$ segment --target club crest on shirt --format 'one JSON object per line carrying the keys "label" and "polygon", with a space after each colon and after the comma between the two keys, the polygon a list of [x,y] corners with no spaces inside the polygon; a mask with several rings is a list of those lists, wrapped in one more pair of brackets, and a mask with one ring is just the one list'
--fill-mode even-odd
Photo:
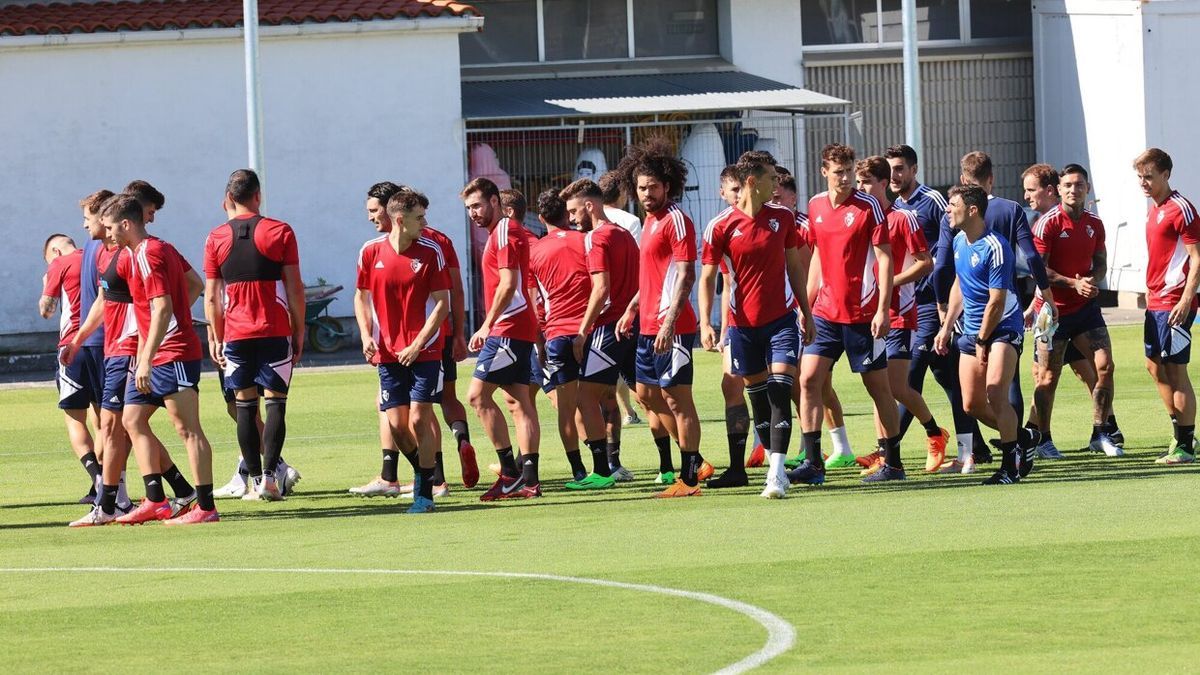
{"label": "club crest on shirt", "polygon": [[848,212],[844,217],[844,223],[846,227],[850,227],[853,223],[855,218],[854,214]]}
{"label": "club crest on shirt", "polygon": [[1089,238],[1093,238],[1094,236],[1094,230],[1092,226],[1091,225],[1087,225],[1086,227],[1086,231]]}
{"label": "club crest on shirt", "polygon": [[773,218],[768,220],[768,225],[772,232],[778,232],[779,226],[779,221]]}
{"label": "club crest on shirt", "polygon": [[423,264],[418,260],[411,260],[411,268],[414,273],[418,273],[421,269]]}
{"label": "club crest on shirt", "polygon": [[970,259],[970,263],[973,268],[978,265],[980,260],[979,255],[973,252]]}

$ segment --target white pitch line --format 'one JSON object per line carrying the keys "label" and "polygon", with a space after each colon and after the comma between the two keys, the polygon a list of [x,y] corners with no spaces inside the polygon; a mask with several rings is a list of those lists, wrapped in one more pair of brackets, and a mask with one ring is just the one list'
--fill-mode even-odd
{"label": "white pitch line", "polygon": [[792,648],[796,639],[796,629],[788,622],[774,613],[747,603],[707,593],[683,590],[659,586],[591,578],[537,573],[436,570],[306,568],[211,568],[189,567],[155,568],[93,567],[18,567],[14,568],[0,568],[0,573],[59,573],[63,572],[128,573],[255,573],[278,574],[312,574],[421,575],[526,579],[580,584],[659,594],[698,601],[735,611],[753,620],[766,629],[768,636],[764,645],[758,650],[735,663],[716,671],[720,675],[732,675],[742,673],[763,665]]}

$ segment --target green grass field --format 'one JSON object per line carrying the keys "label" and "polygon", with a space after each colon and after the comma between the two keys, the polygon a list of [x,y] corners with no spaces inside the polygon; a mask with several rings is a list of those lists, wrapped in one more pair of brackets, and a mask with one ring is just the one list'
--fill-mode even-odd
{"label": "green grass field", "polygon": [[[1200,469],[1155,466],[1171,427],[1142,364],[1139,327],[1116,327],[1117,414],[1127,439],[1126,458],[1109,459],[1071,451],[1063,462],[1040,462],[1031,479],[1011,487],[980,487],[982,476],[923,476],[923,440],[916,426],[904,448],[910,479],[904,484],[862,487],[855,471],[834,471],[825,487],[792,490],[782,503],[760,499],[758,469],[749,488],[683,500],[651,500],[657,457],[645,425],[627,428],[622,455],[640,480],[606,493],[578,495],[560,489],[568,468],[543,399],[543,500],[485,506],[461,486],[429,517],[405,516],[406,501],[355,499],[344,492],[378,472],[374,373],[367,368],[297,373],[290,399],[288,458],[305,475],[296,495],[279,504],[221,501],[222,523],[178,531],[156,525],[68,530],[64,524],[84,512],[75,502],[87,480],[68,448],[51,388],[0,390],[0,660],[6,672],[180,669],[199,671],[433,671],[642,672],[718,670],[763,648],[767,630],[741,613],[688,599],[558,581],[437,575],[213,571],[227,568],[537,572],[703,591],[761,607],[795,626],[797,643],[761,670],[1018,671],[1193,671],[1200,656],[1200,586],[1194,568],[1200,557]],[[704,424],[703,451],[720,469],[726,458],[717,357],[697,351],[697,398]],[[237,455],[234,431],[211,377],[202,384],[204,426],[213,444],[218,485],[227,478]],[[1066,375],[1056,408],[1055,440],[1064,451],[1087,444],[1091,408],[1079,383]],[[869,404],[860,384],[839,364],[837,380],[856,451],[868,450],[873,437]],[[163,414],[159,432],[177,459],[183,453]],[[494,456],[476,424],[471,432],[484,466]],[[146,572],[60,571],[72,567],[138,568]],[[944,398],[930,397],[944,427],[950,419]],[[456,478],[459,463],[447,457],[447,475]]]}

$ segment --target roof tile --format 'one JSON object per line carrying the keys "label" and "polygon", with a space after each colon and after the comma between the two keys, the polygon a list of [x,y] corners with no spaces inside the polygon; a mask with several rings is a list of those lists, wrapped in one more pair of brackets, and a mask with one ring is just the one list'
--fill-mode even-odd
{"label": "roof tile", "polygon": [[[0,5],[0,37],[6,36],[160,30],[178,27],[235,27],[241,25],[243,3],[239,0],[106,0],[99,2],[56,2],[28,5]],[[384,20],[425,17],[483,15],[473,5],[446,0],[302,0],[298,2],[285,0],[259,0],[260,25],[267,26],[290,24]]]}

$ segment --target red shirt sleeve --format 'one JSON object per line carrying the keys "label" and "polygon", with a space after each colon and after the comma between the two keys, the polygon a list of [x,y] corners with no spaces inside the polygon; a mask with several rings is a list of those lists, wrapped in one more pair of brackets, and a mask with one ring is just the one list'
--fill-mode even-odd
{"label": "red shirt sleeve", "polygon": [[721,272],[728,273],[724,261],[724,230],[719,226],[714,225],[711,229],[704,241],[701,257],[703,265],[721,265]]}
{"label": "red shirt sleeve", "polygon": [[57,298],[60,294],[62,290],[64,279],[64,257],[60,256],[52,261],[48,267],[44,286],[42,296]]}
{"label": "red shirt sleeve", "polygon": [[1056,227],[1054,228],[1055,219],[1044,216],[1036,221],[1032,229],[1033,241],[1036,250],[1044,259],[1048,258],[1051,252],[1053,243],[1057,235]]}
{"label": "red shirt sleeve", "polygon": [[695,242],[696,238],[694,225],[690,218],[680,212],[672,217],[683,220],[682,237],[676,227],[670,228],[669,233],[672,251],[672,260],[678,262],[694,262],[697,258],[697,254]]}
{"label": "red shirt sleeve", "polygon": [[799,246],[800,242],[795,216],[789,212],[787,217],[781,225],[785,231],[784,245],[785,249],[796,248]]}
{"label": "red shirt sleeve", "polygon": [[[446,265],[439,265],[439,258],[434,254],[431,261],[432,277],[430,281],[430,292],[448,290],[452,287],[448,269]],[[442,250],[442,259],[444,262],[445,256],[444,248],[439,245]]]}
{"label": "red shirt sleeve", "polygon": [[872,245],[877,246],[890,243],[889,234],[886,218],[876,218],[876,208],[868,208],[866,212],[867,223],[872,232],[871,241]]}
{"label": "red shirt sleeve", "polygon": [[145,267],[139,266],[147,298],[151,299],[170,295],[169,286],[167,264],[165,247],[147,245],[143,248]]}
{"label": "red shirt sleeve", "polygon": [[447,237],[443,235],[443,240],[439,242],[442,247],[447,270],[456,270],[460,269],[460,263],[454,246],[451,240]]}
{"label": "red shirt sleeve", "polygon": [[589,244],[587,254],[587,267],[589,273],[608,272],[607,260],[608,238],[600,233],[593,232],[589,234]]}
{"label": "red shirt sleeve", "polygon": [[1098,251],[1106,249],[1105,229],[1102,221],[1097,218],[1095,228],[1096,250]]}
{"label": "red shirt sleeve", "polygon": [[[907,250],[912,253],[927,252],[929,249],[923,230],[919,224],[915,227],[908,227],[904,230],[907,234],[906,238]],[[915,224],[915,219],[909,222],[906,218],[906,224],[911,223]]]}
{"label": "red shirt sleeve", "polygon": [[205,275],[207,279],[222,279],[220,263],[217,258],[216,241],[219,230],[213,230],[206,239],[204,250],[203,264]]}
{"label": "red shirt sleeve", "polygon": [[496,261],[497,269],[519,269],[520,263],[520,247],[525,246],[526,242],[524,236],[518,228],[518,224],[508,219],[506,225],[507,236],[504,241],[497,240]]}
{"label": "red shirt sleeve", "polygon": [[1196,244],[1200,243],[1200,220],[1189,212],[1185,212],[1179,205],[1176,205],[1177,212],[1175,226],[1182,240],[1186,244]]}
{"label": "red shirt sleeve", "polygon": [[362,290],[370,290],[370,284],[374,261],[375,247],[368,244],[362,247],[359,254],[357,266],[356,283],[356,288]]}

